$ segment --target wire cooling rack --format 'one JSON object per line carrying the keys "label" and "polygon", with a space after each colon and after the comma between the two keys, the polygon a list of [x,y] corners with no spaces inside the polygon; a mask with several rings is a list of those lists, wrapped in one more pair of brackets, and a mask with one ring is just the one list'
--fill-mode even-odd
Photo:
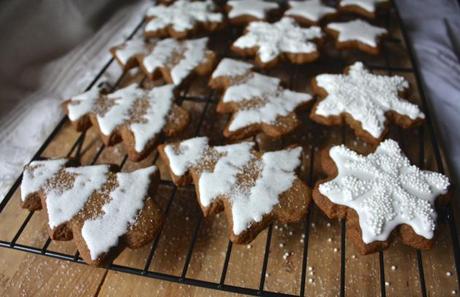
{"label": "wire cooling rack", "polygon": [[[179,257],[184,259],[182,268],[178,274],[152,270],[151,265],[155,257],[162,257],[157,252],[161,237],[168,236],[161,232],[151,245],[145,257],[145,263],[140,266],[122,265],[113,263],[108,265],[108,269],[167,281],[224,291],[257,296],[304,296],[310,293],[308,283],[312,282],[309,260],[309,239],[313,222],[310,214],[306,217],[302,232],[302,243],[295,252],[299,254],[297,289],[287,293],[278,288],[273,291],[267,289],[268,267],[274,244],[273,234],[278,225],[272,225],[267,229],[261,266],[253,277],[259,280],[256,286],[249,286],[230,284],[226,282],[232,254],[233,246],[229,240],[223,251],[223,261],[218,282],[189,277],[189,271],[200,230],[203,226],[204,219],[198,211],[188,238],[187,247]],[[365,64],[374,71],[385,73],[404,73],[412,75],[416,78],[416,85],[421,86],[418,67],[413,55],[413,50],[396,7],[394,6],[378,16],[379,25],[384,25],[391,32],[398,31],[385,40],[382,53],[378,59],[381,63],[374,63],[374,57],[366,58]],[[430,107],[421,88],[418,88],[422,106],[427,114],[426,124],[418,130],[418,137],[411,142],[416,143],[418,156],[413,157],[421,167],[435,167],[439,172],[447,174],[447,168],[441,147],[436,135],[437,130],[429,113]],[[20,239],[36,212],[31,211],[26,216],[10,238],[0,240],[0,247],[18,250],[84,264],[78,253],[66,253],[50,250],[51,239],[49,237],[39,246],[20,243]],[[194,81],[177,98],[177,104],[201,104],[201,111],[196,114],[192,131],[188,137],[202,135],[204,126],[217,126],[216,122],[207,120],[207,116],[217,102],[218,94],[212,91],[207,94],[196,95],[192,92]],[[331,58],[325,55],[316,63],[300,66],[283,66],[281,71],[288,76],[284,80],[289,87],[301,80],[308,80],[302,77],[320,73],[321,64],[338,71],[351,62],[348,57],[339,52],[334,52]],[[448,226],[442,230],[449,233],[449,247],[451,264],[455,269],[454,276],[456,284],[451,293],[457,293],[459,282],[460,252],[457,227],[454,218],[453,203],[439,210],[441,225]],[[346,291],[349,283],[346,279],[350,269],[347,251],[345,222],[341,221],[337,226],[338,234],[337,262],[336,296],[355,295]],[[425,271],[428,267],[421,251],[416,251],[416,267],[418,284],[417,295],[426,296],[436,295],[443,296],[429,282],[425,276]],[[379,252],[378,257],[377,279],[380,296],[393,295],[387,280],[388,266],[385,260],[385,252]],[[217,39],[216,44],[224,45],[224,49],[219,52],[220,56],[229,56],[228,45],[241,33],[241,29],[230,28],[223,33],[212,34],[211,39]],[[16,200],[22,176],[20,175],[0,204],[0,229],[9,227],[2,223],[2,215],[11,204],[19,204]],[[162,179],[159,187],[168,189],[169,196],[163,204],[163,208],[166,218],[175,210],[171,207],[179,190],[170,180]],[[308,168],[304,174],[305,179],[311,187],[316,175],[314,158],[320,144],[306,146],[306,154],[309,154]],[[67,118],[63,118],[46,140],[34,156],[33,160],[40,159],[43,153],[62,131],[63,127],[69,124]],[[67,152],[66,157],[80,158],[87,133],[83,132],[77,136]],[[114,63],[112,58],[100,71],[86,89],[86,91],[103,83],[102,77],[109,67]],[[87,164],[95,164],[107,148],[101,144],[93,153]],[[339,143],[353,138],[346,127],[339,128]],[[308,121],[304,129],[319,130],[321,135],[328,134],[328,128],[318,126]],[[389,49],[394,45],[405,50],[406,58],[394,57],[395,52]],[[290,138],[297,142],[303,142],[295,138],[298,133],[313,134],[306,139],[313,143],[318,134],[307,131],[301,131]],[[124,73],[114,85],[109,87],[114,89],[120,86],[128,73]],[[122,169],[128,159],[125,154],[121,159],[111,161],[118,163]],[[127,39],[130,39],[141,31],[142,21]],[[433,164],[428,166],[426,158],[427,153],[434,159]],[[211,142],[216,143],[225,142],[221,137],[214,137]],[[155,151],[152,163],[158,163],[158,155]],[[432,148],[427,152],[427,138]],[[330,288],[322,288],[326,293]],[[144,78],[140,83],[147,83]],[[398,59],[405,60],[402,64]],[[218,236],[226,237],[225,233]]]}

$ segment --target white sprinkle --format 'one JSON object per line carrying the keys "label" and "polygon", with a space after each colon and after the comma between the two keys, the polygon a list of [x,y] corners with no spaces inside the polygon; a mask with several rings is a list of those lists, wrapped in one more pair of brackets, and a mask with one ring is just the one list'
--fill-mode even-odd
{"label": "white sprinkle", "polygon": [[331,223],[328,222],[326,225],[327,227],[331,227]]}
{"label": "white sprinkle", "polygon": [[309,278],[308,282],[309,280],[309,283],[313,283],[314,282],[313,278]]}
{"label": "white sprinkle", "polygon": [[300,239],[300,243],[304,243],[304,239]]}
{"label": "white sprinkle", "polygon": [[386,281],[385,283],[385,287],[386,285],[387,287],[390,286],[390,282]]}
{"label": "white sprinkle", "polygon": [[293,232],[291,231],[290,230],[288,234],[291,236],[293,235]]}
{"label": "white sprinkle", "polygon": [[248,248],[246,249],[251,249],[252,247],[251,243],[250,245],[249,243],[246,247]]}
{"label": "white sprinkle", "polygon": [[327,240],[329,242],[333,241],[331,240],[333,239],[329,237]]}
{"label": "white sprinkle", "polygon": [[398,268],[394,265],[392,265],[391,268],[392,271],[394,271]]}
{"label": "white sprinkle", "polygon": [[353,255],[351,256],[353,260],[354,259],[356,258],[356,255]]}
{"label": "white sprinkle", "polygon": [[315,228],[316,224],[315,223],[311,223],[311,227],[314,228]]}
{"label": "white sprinkle", "polygon": [[267,271],[267,273],[266,272],[265,276],[267,279],[270,275]]}
{"label": "white sprinkle", "polygon": [[305,238],[305,234],[303,234],[300,236],[304,239]]}
{"label": "white sprinkle", "polygon": [[286,260],[287,260],[287,259],[290,255],[290,253],[289,252],[285,252],[283,255],[283,259]]}
{"label": "white sprinkle", "polygon": [[279,245],[280,248],[283,248],[284,246],[283,242],[282,244],[281,242]]}
{"label": "white sprinkle", "polygon": [[311,271],[313,270],[313,267],[312,266],[308,266],[308,270]]}
{"label": "white sprinkle", "polygon": [[336,248],[333,249],[334,252],[338,252],[338,249]]}
{"label": "white sprinkle", "polygon": [[456,295],[457,293],[457,291],[455,290],[453,290],[451,291],[452,295]]}
{"label": "white sprinkle", "polygon": [[446,276],[448,276],[448,277],[452,276],[452,274],[449,270],[447,273],[446,271]]}

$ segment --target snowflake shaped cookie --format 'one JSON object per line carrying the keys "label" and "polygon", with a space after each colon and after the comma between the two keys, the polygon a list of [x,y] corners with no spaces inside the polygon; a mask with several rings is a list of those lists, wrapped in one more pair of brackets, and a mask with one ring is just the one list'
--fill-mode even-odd
{"label": "snowflake shaped cookie", "polygon": [[160,5],[153,6],[147,10],[146,17],[149,20],[146,25],[144,31],[146,37],[165,37],[170,36],[176,38],[185,38],[199,29],[203,29],[207,31],[213,31],[217,29],[221,26],[223,19],[223,14],[215,12],[215,7],[211,0],[203,1],[196,1],[176,0],[173,4],[168,6]]}
{"label": "snowflake shaped cookie", "polygon": [[368,71],[361,62],[357,62],[346,69],[346,74],[324,74],[316,76],[312,83],[314,93],[318,95],[320,99],[315,105],[310,115],[311,119],[319,123],[327,125],[334,125],[346,122],[354,129],[356,134],[371,143],[379,143],[387,131],[387,117],[400,126],[407,128],[417,124],[424,119],[424,115],[417,106],[401,98],[399,94],[410,86],[405,78],[398,76],[391,76],[377,75]]}
{"label": "snowflake shaped cookie", "polygon": [[337,12],[335,8],[328,6],[324,5],[321,0],[307,0],[305,1],[289,1],[289,9],[285,12],[285,16],[293,17],[300,23],[305,25],[309,25],[316,24],[325,17],[334,15]]}
{"label": "snowflake shaped cookie", "polygon": [[134,161],[138,161],[146,157],[154,148],[161,132],[168,136],[176,134],[184,129],[189,121],[189,113],[184,109],[174,104],[174,86],[166,85],[147,90],[133,84],[127,87],[106,95],[101,95],[98,89],[93,89],[70,99],[65,102],[65,109],[69,118],[79,131],[85,130],[92,125],[98,129],[104,144],[109,145],[117,143],[120,139],[124,142],[129,158]]}
{"label": "snowflake shaped cookie", "polygon": [[258,21],[262,20],[266,18],[268,12],[279,9],[279,5],[277,3],[260,0],[232,0],[227,2],[227,6],[229,7],[228,17],[232,23],[237,24],[244,24],[253,21]]}
{"label": "snowflake shaped cookie", "polygon": [[156,167],[152,166],[127,173],[113,172],[109,165],[101,165],[74,167],[69,167],[67,159],[55,160],[35,161],[26,166],[21,186],[21,197],[22,207],[32,210],[46,209],[49,235],[54,240],[69,240],[73,238],[80,254],[86,263],[99,266],[103,264],[121,251],[120,247],[138,248],[150,242],[158,231],[162,221],[162,213],[148,193],[155,191],[159,178],[159,173]]}
{"label": "snowflake shaped cookie", "polygon": [[381,38],[389,32],[385,29],[371,25],[367,22],[358,19],[347,22],[333,23],[329,23],[326,28],[326,32],[332,35],[336,38],[336,47],[340,49],[357,48],[365,52],[372,54],[379,54],[379,49],[378,44]]}
{"label": "snowflake shaped cookie", "polygon": [[237,53],[243,56],[252,56],[256,55],[256,61],[260,66],[265,67],[273,66],[282,57],[293,63],[301,64],[311,62],[315,60],[320,56],[315,42],[323,36],[319,27],[301,28],[292,18],[284,18],[275,23],[259,22],[253,22],[249,24],[244,35],[236,40],[233,44],[232,49]]}
{"label": "snowflake shaped cookie", "polygon": [[[362,235],[357,241],[359,246],[364,247],[364,253],[371,252],[371,244],[375,242],[384,242],[388,240],[392,231],[403,224],[411,227],[416,236],[431,240],[435,229],[436,215],[434,204],[436,197],[447,193],[449,182],[447,177],[436,172],[424,171],[413,165],[403,153],[396,142],[390,139],[383,142],[378,146],[375,152],[366,156],[360,155],[342,145],[333,147],[329,151],[329,156],[336,169],[330,170],[329,174],[334,175],[328,181],[319,183],[314,194],[314,198],[317,203],[330,217],[333,213],[333,207],[327,207],[328,203],[347,207],[354,210],[360,219],[352,224],[358,224]],[[402,233],[402,237],[406,236],[410,238],[403,238],[404,242],[412,244],[418,249],[417,240],[412,241],[408,233]],[[324,197],[330,202],[324,201]]]}
{"label": "snowflake shaped cookie", "polygon": [[152,47],[151,51],[139,57],[139,63],[142,69],[150,79],[154,79],[161,75],[166,82],[178,86],[193,74],[205,75],[211,72],[214,66],[216,57],[215,53],[207,49],[208,38],[192,39],[180,41],[170,38],[157,41]]}
{"label": "snowflake shaped cookie", "polygon": [[278,78],[267,76],[251,71],[253,65],[248,63],[237,61],[232,59],[225,58],[220,63],[214,72],[210,81],[211,88],[226,89],[217,107],[217,111],[223,113],[233,113],[232,117],[224,130],[224,136],[234,139],[242,139],[256,134],[262,131],[267,135],[273,137],[279,137],[295,129],[300,124],[294,111],[299,107],[304,105],[312,99],[309,94],[290,91],[281,87],[281,82]]}
{"label": "snowflake shaped cookie", "polygon": [[339,6],[340,11],[352,12],[370,18],[374,18],[377,10],[378,6],[385,4],[389,2],[388,0],[341,0]]}
{"label": "snowflake shaped cookie", "polygon": [[261,153],[253,149],[254,143],[246,142],[223,146],[209,146],[207,137],[200,137],[186,140],[181,142],[160,146],[159,151],[161,158],[167,166],[174,182],[179,185],[184,185],[190,181],[190,175],[195,185],[198,201],[205,216],[225,210],[227,217],[230,239],[236,243],[246,243],[252,240],[275,219],[285,223],[298,221],[306,214],[310,201],[310,195],[308,187],[296,176],[295,170],[301,163],[302,148],[298,147],[277,151]]}

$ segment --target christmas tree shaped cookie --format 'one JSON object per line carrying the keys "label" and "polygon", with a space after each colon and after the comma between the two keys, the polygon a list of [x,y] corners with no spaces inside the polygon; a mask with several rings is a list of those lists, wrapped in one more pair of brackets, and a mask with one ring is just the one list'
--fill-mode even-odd
{"label": "christmas tree shaped cookie", "polygon": [[69,240],[73,239],[84,261],[89,264],[100,266],[112,259],[125,247],[138,248],[153,240],[162,222],[162,215],[151,196],[158,184],[159,176],[157,168],[153,166],[128,173],[114,173],[108,165],[101,165],[74,167],[68,167],[68,160],[55,160],[35,161],[26,166],[21,186],[21,202],[23,207],[31,210],[44,209],[47,215],[49,236],[54,240]]}
{"label": "christmas tree shaped cookie", "polygon": [[115,46],[110,49],[111,54],[118,63],[124,70],[128,70],[135,67],[139,67],[139,58],[151,52],[155,41],[146,41],[141,38],[137,38],[125,42],[119,45]]}
{"label": "christmas tree shaped cookie", "polygon": [[214,31],[222,26],[223,19],[223,15],[215,11],[215,6],[211,0],[201,1],[194,1],[178,0],[169,6],[161,5],[156,5],[147,10],[146,17],[148,21],[144,30],[146,37],[165,37],[170,36],[176,38],[184,38],[192,34],[202,30],[209,31]]}
{"label": "christmas tree shaped cookie", "polygon": [[396,235],[398,230],[403,243],[419,249],[426,249],[432,246],[436,223],[435,200],[439,195],[446,194],[449,184],[448,178],[441,174],[434,172],[421,170],[409,162],[408,158],[404,155],[396,142],[392,140],[386,140],[379,145],[375,152],[366,156],[360,155],[342,145],[333,147],[321,157],[322,165],[328,177],[325,181],[318,182],[313,192],[314,202],[331,218],[347,218],[347,233],[360,252],[364,254],[375,252],[389,246],[391,240],[390,233]]}
{"label": "christmas tree shaped cookie", "polygon": [[268,67],[276,65],[281,58],[283,58],[293,63],[299,64],[311,62],[315,60],[320,56],[315,42],[322,38],[321,28],[317,27],[301,28],[292,18],[284,18],[275,23],[261,22],[251,22],[246,29],[245,34],[236,40],[232,46],[232,50],[238,54],[244,56],[256,56],[256,63],[262,67]]}
{"label": "christmas tree shaped cookie", "polygon": [[387,133],[387,118],[399,125],[406,128],[416,125],[424,119],[424,115],[417,106],[399,97],[410,85],[405,78],[398,76],[391,76],[377,75],[368,71],[361,62],[357,62],[346,69],[345,74],[320,74],[312,82],[312,91],[319,96],[319,100],[315,105],[310,115],[312,120],[325,125],[337,125],[345,122],[353,128],[356,134],[368,142],[375,144],[380,142]]}
{"label": "christmas tree shaped cookie", "polygon": [[229,238],[236,243],[246,243],[252,241],[257,235],[262,230],[275,220],[285,223],[298,221],[306,214],[310,201],[310,189],[296,176],[295,169],[300,166],[302,149],[298,147],[278,151],[262,153],[253,149],[254,143],[246,142],[223,146],[209,146],[207,137],[187,139],[181,142],[159,146],[160,156],[168,168],[173,181],[178,185],[183,185],[192,181],[195,185],[198,201],[205,217],[224,210],[227,217]]}
{"label": "christmas tree shaped cookie", "polygon": [[154,79],[161,75],[166,82],[177,86],[182,84],[188,78],[193,74],[205,75],[211,72],[215,64],[216,56],[214,52],[207,49],[208,38],[193,39],[180,41],[171,38],[155,42],[151,51],[139,57],[140,65],[142,69],[149,78]]}
{"label": "christmas tree shaped cookie", "polygon": [[166,85],[147,90],[133,84],[109,94],[100,94],[98,89],[94,89],[67,100],[64,104],[66,113],[78,131],[86,130],[92,125],[97,128],[105,145],[112,145],[122,140],[126,148],[129,158],[134,161],[138,161],[146,157],[154,148],[160,134],[171,136],[177,134],[185,128],[189,121],[189,115],[187,111],[174,103],[174,96],[173,92],[174,86]]}
{"label": "christmas tree shaped cookie", "polygon": [[263,75],[252,71],[253,65],[231,59],[224,58],[214,72],[210,81],[211,88],[226,89],[217,107],[217,111],[221,113],[232,113],[232,117],[224,130],[224,136],[234,139],[242,139],[263,132],[267,135],[273,137],[279,137],[293,130],[299,125],[299,121],[296,115],[295,110],[307,104],[311,99],[310,94],[295,92],[282,88],[278,78]]}

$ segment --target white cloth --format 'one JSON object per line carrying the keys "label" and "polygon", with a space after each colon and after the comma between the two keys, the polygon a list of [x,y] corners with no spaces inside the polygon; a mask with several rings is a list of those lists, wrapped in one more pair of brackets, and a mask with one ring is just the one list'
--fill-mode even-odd
{"label": "white cloth", "polygon": [[437,124],[440,135],[448,156],[455,179],[460,181],[460,70],[460,53],[456,53],[446,27],[451,26],[452,32],[460,39],[460,11],[459,2],[446,0],[399,0],[397,3],[413,43],[420,68],[425,91],[432,111],[432,115]]}

